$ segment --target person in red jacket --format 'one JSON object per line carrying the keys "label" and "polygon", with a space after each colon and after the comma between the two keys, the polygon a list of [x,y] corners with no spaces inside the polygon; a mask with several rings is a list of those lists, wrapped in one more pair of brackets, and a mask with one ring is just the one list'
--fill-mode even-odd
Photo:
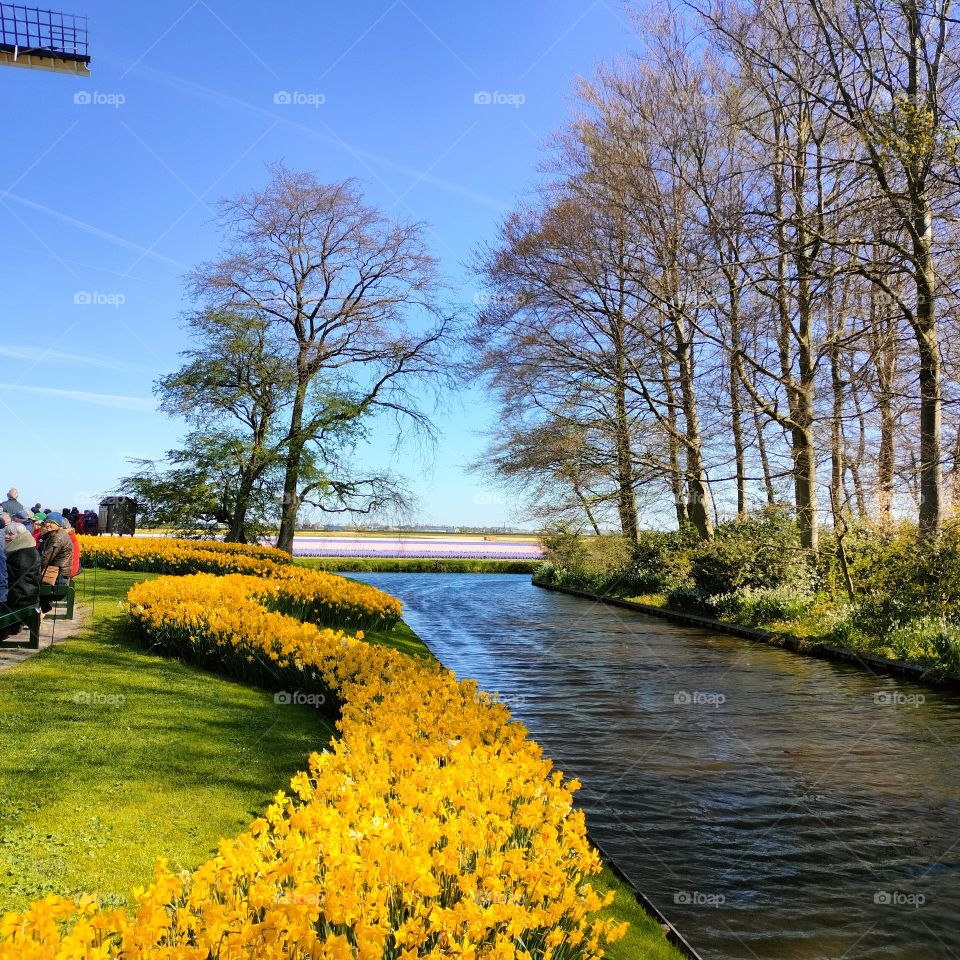
{"label": "person in red jacket", "polygon": [[71,540],[73,551],[70,574],[71,579],[78,575],[80,568],[80,549],[76,534],[73,528],[67,525],[65,520],[65,528]]}

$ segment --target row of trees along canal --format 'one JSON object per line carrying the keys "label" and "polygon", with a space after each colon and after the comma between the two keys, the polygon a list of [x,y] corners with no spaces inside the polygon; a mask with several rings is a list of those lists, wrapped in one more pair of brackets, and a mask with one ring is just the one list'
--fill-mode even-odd
{"label": "row of trees along canal", "polygon": [[[468,363],[494,392],[503,423],[481,466],[526,494],[534,516],[618,526],[629,540],[637,536],[639,503],[711,538],[720,510],[744,514],[752,504],[791,502],[805,548],[817,549],[819,521],[876,514],[882,522],[916,509],[922,531],[936,533],[946,512],[944,474],[954,508],[960,504],[960,359],[951,347],[958,341],[958,57],[947,0],[702,0],[689,5],[636,20],[641,53],[579,84],[579,109],[546,154],[541,186],[502,223],[496,240],[480,249],[475,266],[483,288],[468,339]],[[403,483],[386,472],[360,470],[351,453],[385,413],[421,432],[432,429],[422,406],[428,387],[449,386],[451,318],[421,226],[399,224],[367,204],[353,182],[330,185],[277,165],[266,189],[224,202],[220,219],[225,248],[221,260],[200,266],[191,277],[193,347],[184,367],[158,384],[164,409],[191,419],[194,430],[164,464],[146,464],[125,484],[154,520],[213,519],[227,524],[230,539],[244,540],[279,511],[279,546],[289,551],[300,507],[373,512],[406,499]]]}
{"label": "row of trees along canal", "polygon": [[491,449],[486,467],[532,494],[551,511],[588,519],[597,529],[614,516],[628,539],[636,536],[638,506],[675,507],[676,519],[711,539],[719,505],[742,515],[752,503],[787,501],[794,507],[804,547],[818,548],[818,520],[876,513],[881,520],[918,509],[921,530],[936,532],[946,512],[944,473],[954,508],[960,504],[960,422],[957,416],[957,202],[960,197],[957,55],[950,4],[941,0],[751,0],[701,5],[692,0],[683,8],[637,20],[642,53],[579,84],[579,114],[551,146],[537,198],[514,211],[478,262],[489,291],[473,339],[511,427]]}

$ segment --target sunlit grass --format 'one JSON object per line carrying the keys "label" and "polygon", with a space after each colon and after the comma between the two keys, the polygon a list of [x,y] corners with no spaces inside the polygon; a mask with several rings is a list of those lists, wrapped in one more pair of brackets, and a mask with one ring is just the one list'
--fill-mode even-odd
{"label": "sunlit grass", "polygon": [[[220,837],[238,834],[304,764],[310,752],[325,747],[334,732],[330,721],[308,708],[275,705],[273,695],[136,648],[118,604],[131,584],[146,577],[142,574],[100,571],[97,580],[96,621],[78,636],[0,675],[0,911],[21,907],[45,893],[74,894],[85,892],[124,901],[133,887],[150,881],[157,856],[166,856],[175,867],[195,867],[213,853]],[[87,578],[86,597],[92,599],[92,580]]]}

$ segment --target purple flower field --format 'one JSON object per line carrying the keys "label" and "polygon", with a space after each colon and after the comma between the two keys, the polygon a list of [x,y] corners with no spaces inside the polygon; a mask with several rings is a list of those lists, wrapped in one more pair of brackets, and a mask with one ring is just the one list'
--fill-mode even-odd
{"label": "purple flower field", "polygon": [[404,558],[536,560],[542,558],[543,552],[538,543],[522,540],[508,540],[486,541],[465,538],[343,537],[298,535],[294,542],[294,555],[306,557],[315,556]]}

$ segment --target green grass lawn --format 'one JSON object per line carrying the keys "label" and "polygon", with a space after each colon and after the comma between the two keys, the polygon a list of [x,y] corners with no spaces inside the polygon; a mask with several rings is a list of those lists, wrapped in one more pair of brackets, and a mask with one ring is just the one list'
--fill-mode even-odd
{"label": "green grass lawn", "polygon": [[614,902],[602,911],[602,915],[619,923],[628,922],[630,926],[625,937],[608,948],[605,955],[612,960],[679,960],[685,956],[667,940],[658,922],[642,909],[628,886],[624,883],[605,865],[602,873],[590,881],[596,889],[602,892],[613,890],[615,897]]}
{"label": "green grass lawn", "polygon": [[[334,733],[329,721],[308,708],[275,705],[273,695],[140,650],[133,644],[118,604],[132,584],[150,575],[98,571],[95,619],[79,636],[0,675],[0,912],[20,908],[44,893],[72,894],[86,892],[125,901],[133,887],[150,881],[157,856],[166,856],[174,867],[195,867],[214,852],[218,838],[240,833],[303,764],[310,751],[324,747]],[[92,602],[92,573],[78,592]]]}

